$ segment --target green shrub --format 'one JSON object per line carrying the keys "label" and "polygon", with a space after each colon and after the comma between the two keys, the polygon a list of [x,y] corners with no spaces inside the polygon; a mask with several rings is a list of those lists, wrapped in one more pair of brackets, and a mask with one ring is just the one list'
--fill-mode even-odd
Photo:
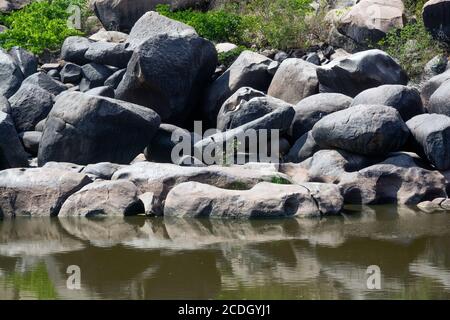
{"label": "green shrub", "polygon": [[310,31],[310,26],[316,23],[314,11],[310,4],[313,0],[252,0],[247,3],[243,3],[240,9],[244,16],[245,33],[244,41],[254,43],[259,47],[269,47],[283,49],[305,47],[309,46],[314,39],[309,38],[314,35]]}
{"label": "green shrub", "polygon": [[385,38],[381,40],[378,44],[379,47],[398,60],[398,61],[408,74],[413,81],[420,77],[427,62],[435,56],[444,52],[444,50],[439,43],[432,38],[425,28],[422,20],[418,19],[416,23],[407,24],[404,28],[390,31]]}
{"label": "green shrub", "polygon": [[325,5],[316,13],[311,6],[312,0],[249,0],[247,1],[228,1],[214,10],[205,12],[191,10],[171,11],[169,5],[159,5],[156,10],[161,14],[189,25],[195,28],[199,35],[215,42],[231,42],[244,47],[256,46],[258,48],[270,47],[279,49],[304,48],[316,42],[324,41],[328,30],[327,25],[324,21],[325,13]]}
{"label": "green shrub", "polygon": [[7,50],[14,46],[20,46],[36,54],[42,53],[45,49],[54,50],[59,49],[65,38],[69,36],[82,34],[81,32],[67,26],[67,21],[70,15],[67,11],[68,6],[72,4],[85,8],[86,4],[86,0],[54,0],[52,1],[47,0],[41,1],[33,2],[22,9],[7,15],[5,14],[0,15],[0,23],[8,27],[9,29],[0,34],[0,46]]}
{"label": "green shrub", "polygon": [[223,10],[215,10],[206,12],[196,11],[191,9],[176,11],[171,11],[170,6],[168,5],[158,5],[156,9],[157,12],[167,17],[184,23],[193,27],[199,35],[212,41],[221,42],[231,42],[238,43],[241,41],[242,27],[242,19],[239,15],[227,12]]}

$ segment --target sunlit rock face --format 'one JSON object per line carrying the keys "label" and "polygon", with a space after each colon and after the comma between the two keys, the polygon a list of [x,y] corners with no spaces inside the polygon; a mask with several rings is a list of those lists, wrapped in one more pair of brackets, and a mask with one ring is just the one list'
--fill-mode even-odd
{"label": "sunlit rock face", "polygon": [[232,166],[228,167],[220,166],[198,167],[186,167],[165,163],[140,162],[129,166],[124,167],[116,171],[112,177],[112,180],[131,180],[139,189],[140,193],[153,192],[156,201],[154,214],[162,216],[165,198],[170,190],[175,186],[183,182],[194,181],[212,185],[218,187],[229,189],[249,189],[261,181],[270,181],[275,177],[282,178],[286,178],[285,174],[279,173],[277,169],[262,165],[256,165]]}

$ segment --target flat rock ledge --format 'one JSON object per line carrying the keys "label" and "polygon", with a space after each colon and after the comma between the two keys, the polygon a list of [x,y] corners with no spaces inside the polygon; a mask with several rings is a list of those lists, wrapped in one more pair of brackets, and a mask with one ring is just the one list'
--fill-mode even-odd
{"label": "flat rock ledge", "polygon": [[246,218],[275,218],[300,216],[305,217],[328,215],[339,213],[343,206],[343,199],[336,185],[326,184],[280,185],[264,182],[258,184],[249,190],[227,190],[196,182],[187,182],[176,186],[169,193],[166,200],[164,211],[164,215],[168,217],[209,217]]}

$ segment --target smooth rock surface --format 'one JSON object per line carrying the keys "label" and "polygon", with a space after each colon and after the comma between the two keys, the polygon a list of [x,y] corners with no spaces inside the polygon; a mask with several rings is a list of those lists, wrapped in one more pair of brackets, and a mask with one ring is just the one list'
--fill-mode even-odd
{"label": "smooth rock surface", "polygon": [[0,213],[2,212],[4,217],[25,216],[56,216],[65,200],[72,194],[79,190],[85,185],[91,182],[88,176],[70,171],[48,168],[34,168],[30,169],[11,169],[0,171]]}
{"label": "smooth rock surface", "polygon": [[375,49],[359,52],[343,59],[334,60],[328,64],[317,69],[317,74],[320,85],[320,92],[332,92],[341,93],[353,97],[365,90],[385,84],[395,84],[406,85],[408,81],[407,73],[385,52]]}
{"label": "smooth rock surface", "polygon": [[321,93],[319,94],[313,95],[304,99],[294,106],[295,114],[289,133],[293,140],[297,140],[306,133],[310,131],[319,120],[328,115],[334,112],[346,109],[352,104],[352,98],[349,97],[342,94],[334,93]]}
{"label": "smooth rock surface", "polygon": [[[344,197],[345,203],[356,204],[387,204],[392,203],[399,204],[414,205],[426,200],[430,200],[440,197],[446,197],[446,186],[444,176],[437,171],[431,171],[415,166],[405,166],[398,164],[395,158],[366,168],[356,172],[344,175],[340,181],[339,186]],[[405,157],[405,155],[401,155],[399,161],[404,161],[401,157]]]}
{"label": "smooth rock surface", "polygon": [[85,186],[80,190],[70,196],[64,203],[58,216],[62,217],[67,216],[82,216],[86,217],[109,216],[129,216],[144,213],[144,205],[138,197],[138,189],[132,182],[126,181],[98,181]]}
{"label": "smooth rock surface", "polygon": [[88,164],[108,161],[127,164],[141,152],[154,135],[160,123],[160,118],[155,112],[147,108],[118,100],[75,92],[70,92],[58,97],[54,106],[47,119],[39,151],[38,161],[41,166],[50,161],[65,161],[80,164]]}
{"label": "smooth rock surface", "polygon": [[385,85],[369,89],[362,92],[354,98],[352,106],[363,105],[368,105],[372,104],[389,106],[394,108],[398,111],[405,122],[417,115],[424,113],[424,110],[420,94],[417,89],[400,85]]}
{"label": "smooth rock surface", "polygon": [[317,66],[301,59],[290,58],[283,61],[276,72],[268,90],[268,95],[278,98],[292,104],[296,104],[303,99],[319,92],[319,85],[316,72]]}
{"label": "smooth rock surface", "polygon": [[129,63],[126,72],[116,90],[116,98],[151,108],[157,112],[163,121],[177,125],[187,122],[191,112],[199,111],[199,105],[201,93],[207,85],[215,69],[217,62],[217,54],[212,43],[194,34],[182,36],[173,36],[161,35],[148,39],[135,50]]}
{"label": "smooth rock surface", "polygon": [[19,88],[23,80],[23,74],[15,60],[2,49],[0,51],[0,95],[3,95],[8,98],[12,96]]}
{"label": "smooth rock surface", "polygon": [[315,124],[312,130],[312,134],[318,145],[325,149],[339,148],[351,152],[364,155],[380,156],[387,153],[400,150],[405,144],[409,136],[409,131],[406,125],[401,118],[397,110],[391,107],[374,105],[368,106],[361,105],[358,107],[345,109],[331,114],[323,118]]}
{"label": "smooth rock surface", "polygon": [[9,99],[11,106],[11,114],[17,131],[21,132],[34,130],[35,126],[42,120],[46,118],[53,106],[54,100],[54,96],[49,92],[36,85],[26,84],[21,86],[19,90]]}
{"label": "smooth rock surface", "polygon": [[435,113],[450,116],[450,80],[445,81],[431,96],[429,101],[428,108],[429,113]]}
{"label": "smooth rock surface", "polygon": [[[341,210],[343,205],[342,198],[337,187],[333,185],[317,185],[319,192],[322,201],[317,200],[307,186],[299,185],[280,185],[269,183],[261,183],[249,190],[226,190],[195,182],[187,182],[177,186],[170,191],[167,197],[163,215],[170,217],[200,217],[223,218],[268,218],[300,216],[308,217],[335,214]],[[322,206],[323,200],[329,202]],[[324,207],[328,210],[323,211]]]}
{"label": "smooth rock surface", "polygon": [[410,139],[410,143],[414,150],[426,159],[439,170],[446,170],[450,168],[450,117],[438,114],[422,114],[413,118],[406,123],[411,133]]}

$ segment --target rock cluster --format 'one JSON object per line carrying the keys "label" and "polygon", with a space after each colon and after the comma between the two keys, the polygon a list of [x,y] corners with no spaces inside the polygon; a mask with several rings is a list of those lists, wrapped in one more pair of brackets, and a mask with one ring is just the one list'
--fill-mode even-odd
{"label": "rock cluster", "polygon": [[[137,23],[130,23],[108,9],[111,1],[94,1],[94,5],[104,24],[129,33],[104,30],[89,38],[68,37],[63,44],[59,62],[39,67],[35,56],[19,48],[0,54],[0,217],[27,216],[66,216],[131,215],[140,214],[174,216],[247,218],[338,215],[346,204],[416,204],[442,197],[445,204],[450,179],[450,75],[446,72],[432,78],[419,90],[409,87],[407,75],[392,57],[380,50],[366,50],[351,55],[325,46],[316,52],[298,56],[279,52],[275,56],[245,50],[229,68],[217,73],[217,51],[230,46],[217,46],[199,36],[193,28],[153,12],[139,13],[157,2],[138,3],[135,8],[127,1],[119,1],[124,15],[133,14]],[[379,31],[358,22],[365,7],[377,1],[360,1],[341,22],[340,30],[360,42],[359,33],[375,38],[402,22],[403,8],[396,2],[378,1],[387,9],[374,21],[384,21],[385,14],[391,17],[391,24],[382,24]],[[279,148],[270,152],[270,157],[262,157],[264,141]],[[251,143],[241,146],[236,137],[243,137]],[[202,120],[202,128],[197,131],[193,120]],[[224,146],[230,146],[231,154],[220,152]],[[205,155],[218,161],[210,163]]]}

